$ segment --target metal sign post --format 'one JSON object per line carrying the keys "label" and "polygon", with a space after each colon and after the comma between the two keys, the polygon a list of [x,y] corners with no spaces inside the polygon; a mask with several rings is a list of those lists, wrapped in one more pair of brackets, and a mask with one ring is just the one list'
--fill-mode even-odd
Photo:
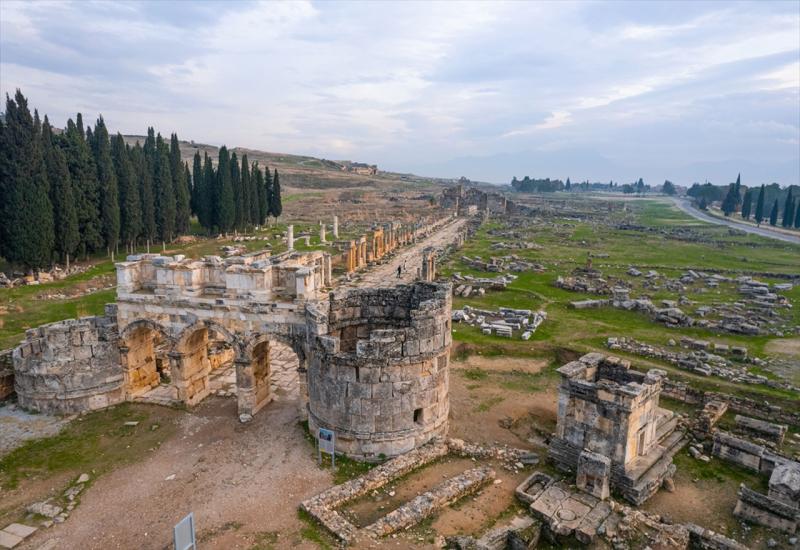
{"label": "metal sign post", "polygon": [[196,550],[195,524],[194,521],[193,513],[190,513],[179,522],[179,523],[174,526],[174,550]]}
{"label": "metal sign post", "polygon": [[335,470],[335,432],[323,428],[319,428],[318,439],[318,460],[321,465],[322,459],[322,452],[328,452],[331,456],[332,466]]}

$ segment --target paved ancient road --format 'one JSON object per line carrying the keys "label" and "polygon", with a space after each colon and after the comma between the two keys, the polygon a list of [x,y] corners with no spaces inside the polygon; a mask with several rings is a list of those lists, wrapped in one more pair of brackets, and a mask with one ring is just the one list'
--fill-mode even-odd
{"label": "paved ancient road", "polygon": [[682,211],[697,219],[719,225],[723,225],[761,236],[795,244],[800,244],[800,237],[777,232],[764,227],[754,227],[750,225],[738,223],[734,221],[721,219],[705,213],[695,208],[685,199],[677,198],[673,198],[675,205]]}
{"label": "paved ancient road", "polygon": [[[425,247],[432,247],[442,249],[454,242],[466,223],[466,219],[460,218],[425,238],[409,247],[399,249],[399,252],[385,263],[376,266],[360,275],[354,282],[356,286],[366,287],[390,286],[401,282],[407,283],[415,280],[418,268],[422,267],[422,252]],[[397,277],[397,267],[405,266],[400,278]]]}

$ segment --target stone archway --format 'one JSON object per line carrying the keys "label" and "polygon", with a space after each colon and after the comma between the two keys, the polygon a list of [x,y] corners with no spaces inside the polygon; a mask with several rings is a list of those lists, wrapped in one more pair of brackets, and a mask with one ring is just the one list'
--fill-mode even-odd
{"label": "stone archway", "polygon": [[209,335],[212,331],[222,341],[233,348],[235,356],[239,356],[239,344],[235,336],[222,326],[210,321],[202,321],[186,327],[182,332],[169,356],[171,365],[173,383],[177,391],[177,400],[191,406],[197,404],[210,393],[211,388],[209,378],[213,366],[209,357]]}
{"label": "stone archway", "polygon": [[161,325],[151,320],[138,320],[128,325],[120,334],[120,359],[123,370],[127,398],[134,398],[142,395],[157,387],[163,382],[169,380],[171,375],[170,369],[169,352],[173,345],[173,341]]}
{"label": "stone archway", "polygon": [[301,412],[306,410],[306,394],[306,352],[300,340],[283,334],[269,333],[256,333],[248,336],[247,341],[242,347],[242,353],[236,363],[238,406],[240,417],[246,421],[273,399],[299,399]]}

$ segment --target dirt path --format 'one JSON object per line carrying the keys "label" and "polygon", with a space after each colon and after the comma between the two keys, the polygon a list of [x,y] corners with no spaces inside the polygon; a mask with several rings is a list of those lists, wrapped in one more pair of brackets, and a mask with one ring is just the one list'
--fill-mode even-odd
{"label": "dirt path", "polygon": [[299,533],[303,526],[297,516],[296,503],[332,485],[330,474],[318,468],[298,421],[297,401],[287,400],[273,402],[249,424],[239,424],[235,399],[213,397],[207,399],[181,419],[177,435],[143,461],[100,477],[82,497],[81,502],[66,522],[36,535],[24,549],[35,549],[49,540],[56,540],[53,548],[110,549],[171,549],[172,526],[190,511],[195,515],[198,538],[206,549],[250,548],[265,538],[275,541],[275,547],[316,548],[314,544],[304,540]]}
{"label": "dirt path", "polygon": [[[466,219],[457,219],[431,235],[409,247],[402,249],[387,262],[376,266],[362,275],[356,282],[357,286],[390,286],[399,282],[408,283],[416,280],[417,270],[422,264],[422,250],[428,247],[442,249],[454,242],[466,223]],[[397,277],[397,266],[404,266],[400,278]]]}
{"label": "dirt path", "polygon": [[774,231],[767,227],[755,227],[748,224],[738,223],[735,221],[722,219],[705,213],[693,207],[689,202],[684,199],[673,198],[676,207],[685,213],[699,220],[718,225],[722,225],[747,232],[753,234],[795,244],[800,244],[800,237],[786,234],[780,232]]}

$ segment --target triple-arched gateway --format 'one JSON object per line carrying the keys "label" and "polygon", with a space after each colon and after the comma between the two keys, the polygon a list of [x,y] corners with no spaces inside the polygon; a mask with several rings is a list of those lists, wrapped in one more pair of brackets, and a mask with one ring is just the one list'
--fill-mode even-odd
{"label": "triple-arched gateway", "polygon": [[325,427],[337,432],[337,449],[357,457],[393,456],[413,448],[447,431],[451,301],[449,286],[424,282],[387,288],[332,290],[330,255],[322,252],[289,252],[272,257],[265,251],[223,260],[213,255],[200,260],[152,255],[132,256],[117,265],[117,303],[107,306],[105,315],[55,323],[28,331],[26,340],[14,351],[16,389],[21,406],[43,411],[76,412],[104,407],[125,400],[141,399],[157,391],[162,400],[194,405],[209,395],[215,370],[233,363],[239,416],[246,422],[270,401],[270,347],[279,342],[290,347],[299,358],[300,408],[312,428]]}

